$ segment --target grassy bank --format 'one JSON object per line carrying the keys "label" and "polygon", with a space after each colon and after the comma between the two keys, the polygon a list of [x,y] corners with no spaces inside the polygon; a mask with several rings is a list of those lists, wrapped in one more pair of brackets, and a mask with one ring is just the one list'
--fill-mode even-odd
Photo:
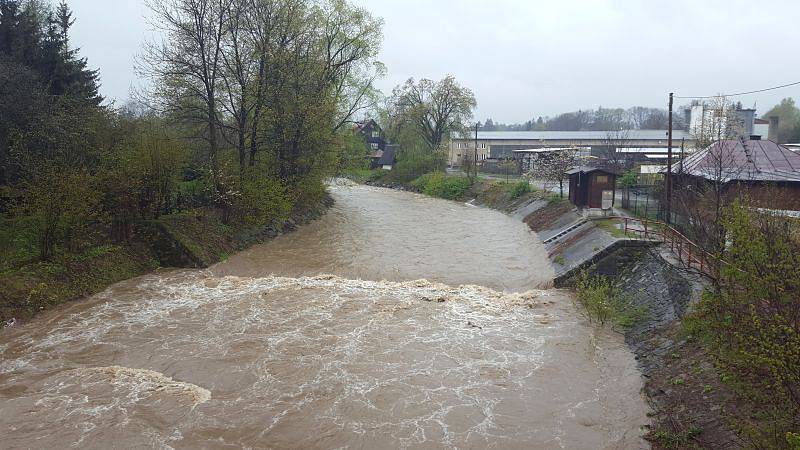
{"label": "grassy bank", "polygon": [[4,321],[12,319],[25,320],[39,312],[53,307],[62,303],[96,293],[114,283],[143,274],[158,267],[158,263],[146,245],[105,245],[93,247],[76,254],[60,254],[49,261],[40,261],[28,263],[16,268],[7,269],[0,274],[0,320]]}
{"label": "grassy bank", "polygon": [[421,193],[434,197],[457,201],[467,201],[474,200],[477,204],[506,212],[510,212],[523,205],[537,199],[545,200],[552,204],[561,203],[559,196],[536,188],[525,180],[513,180],[508,182],[483,178],[471,179],[463,175],[454,175],[439,171],[430,172],[409,180],[404,177],[393,172],[380,169],[370,170],[349,170],[339,174],[356,182],[384,187],[397,188]]}
{"label": "grassy bank", "polygon": [[49,260],[42,261],[34,257],[36,251],[29,248],[31,244],[24,236],[15,238],[16,248],[7,250],[6,254],[15,256],[4,259],[0,268],[0,323],[14,319],[24,321],[47,309],[100,292],[111,284],[145,274],[159,267],[176,267],[197,268],[206,267],[225,259],[229,255],[293,229],[297,226],[320,217],[333,200],[326,196],[321,204],[296,210],[286,222],[275,222],[267,226],[249,226],[242,224],[224,224],[219,216],[210,211],[167,215],[157,219],[142,222],[136,226],[133,236],[125,243],[104,243],[84,246],[80,251],[62,250]]}

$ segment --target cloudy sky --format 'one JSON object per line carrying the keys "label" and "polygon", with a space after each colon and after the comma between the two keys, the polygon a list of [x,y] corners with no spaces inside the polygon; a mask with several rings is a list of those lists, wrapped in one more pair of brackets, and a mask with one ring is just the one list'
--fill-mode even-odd
{"label": "cloudy sky", "polygon": [[[380,57],[390,72],[378,85],[386,92],[409,77],[438,79],[449,73],[475,92],[478,102],[477,119],[519,123],[533,117],[596,107],[628,107],[636,105],[666,107],[667,92],[690,96],[747,91],[800,81],[800,25],[800,2],[789,0],[646,0],[352,0],[385,20],[385,37]],[[101,70],[104,95],[124,102],[131,87],[140,83],[133,72],[133,58],[149,32],[143,0],[67,0],[76,13],[72,39],[93,66]],[[800,85],[780,90],[737,98],[746,106],[756,106],[762,113],[785,96],[800,99]]]}

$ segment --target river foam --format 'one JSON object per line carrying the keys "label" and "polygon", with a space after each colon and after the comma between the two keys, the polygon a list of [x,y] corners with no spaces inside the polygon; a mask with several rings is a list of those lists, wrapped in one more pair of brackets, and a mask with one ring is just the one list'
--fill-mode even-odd
{"label": "river foam", "polygon": [[193,406],[207,402],[211,397],[210,391],[194,384],[174,380],[156,371],[118,366],[109,366],[105,367],[95,367],[74,369],[69,371],[69,375],[78,378],[81,383],[88,383],[103,382],[134,393],[136,398],[140,398],[155,394],[164,393],[171,396],[188,398]]}

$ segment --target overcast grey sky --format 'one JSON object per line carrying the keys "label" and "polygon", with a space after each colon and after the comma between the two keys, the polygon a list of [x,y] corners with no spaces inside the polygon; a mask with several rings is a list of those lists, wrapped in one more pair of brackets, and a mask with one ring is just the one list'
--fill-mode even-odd
{"label": "overcast grey sky", "polygon": [[[539,1],[507,0],[353,0],[385,20],[385,38],[380,58],[387,66],[389,75],[378,84],[386,92],[409,77],[438,79],[449,73],[475,92],[478,102],[477,119],[513,122],[585,108],[645,106],[666,107],[667,93],[673,91],[678,95],[704,95],[752,90],[800,80],[800,2],[793,0],[554,0]],[[130,87],[139,83],[132,70],[133,59],[148,31],[143,0],[68,0],[77,20],[73,30],[73,43],[81,47],[91,66],[101,69],[103,95],[123,101],[128,97]],[[800,85],[785,89],[738,98],[747,106],[756,105],[762,113],[785,96],[800,99]]]}

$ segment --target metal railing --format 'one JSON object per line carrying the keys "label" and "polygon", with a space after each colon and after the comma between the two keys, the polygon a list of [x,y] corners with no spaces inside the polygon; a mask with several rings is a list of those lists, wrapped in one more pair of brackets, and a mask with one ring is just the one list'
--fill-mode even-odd
{"label": "metal railing", "polygon": [[716,270],[717,266],[714,262],[720,262],[720,260],[704,250],[684,235],[666,223],[653,220],[622,216],[612,216],[607,219],[620,220],[624,225],[623,231],[625,235],[633,234],[647,240],[657,240],[669,245],[671,251],[675,254],[679,261],[684,267],[695,269],[713,279],[717,278]]}

